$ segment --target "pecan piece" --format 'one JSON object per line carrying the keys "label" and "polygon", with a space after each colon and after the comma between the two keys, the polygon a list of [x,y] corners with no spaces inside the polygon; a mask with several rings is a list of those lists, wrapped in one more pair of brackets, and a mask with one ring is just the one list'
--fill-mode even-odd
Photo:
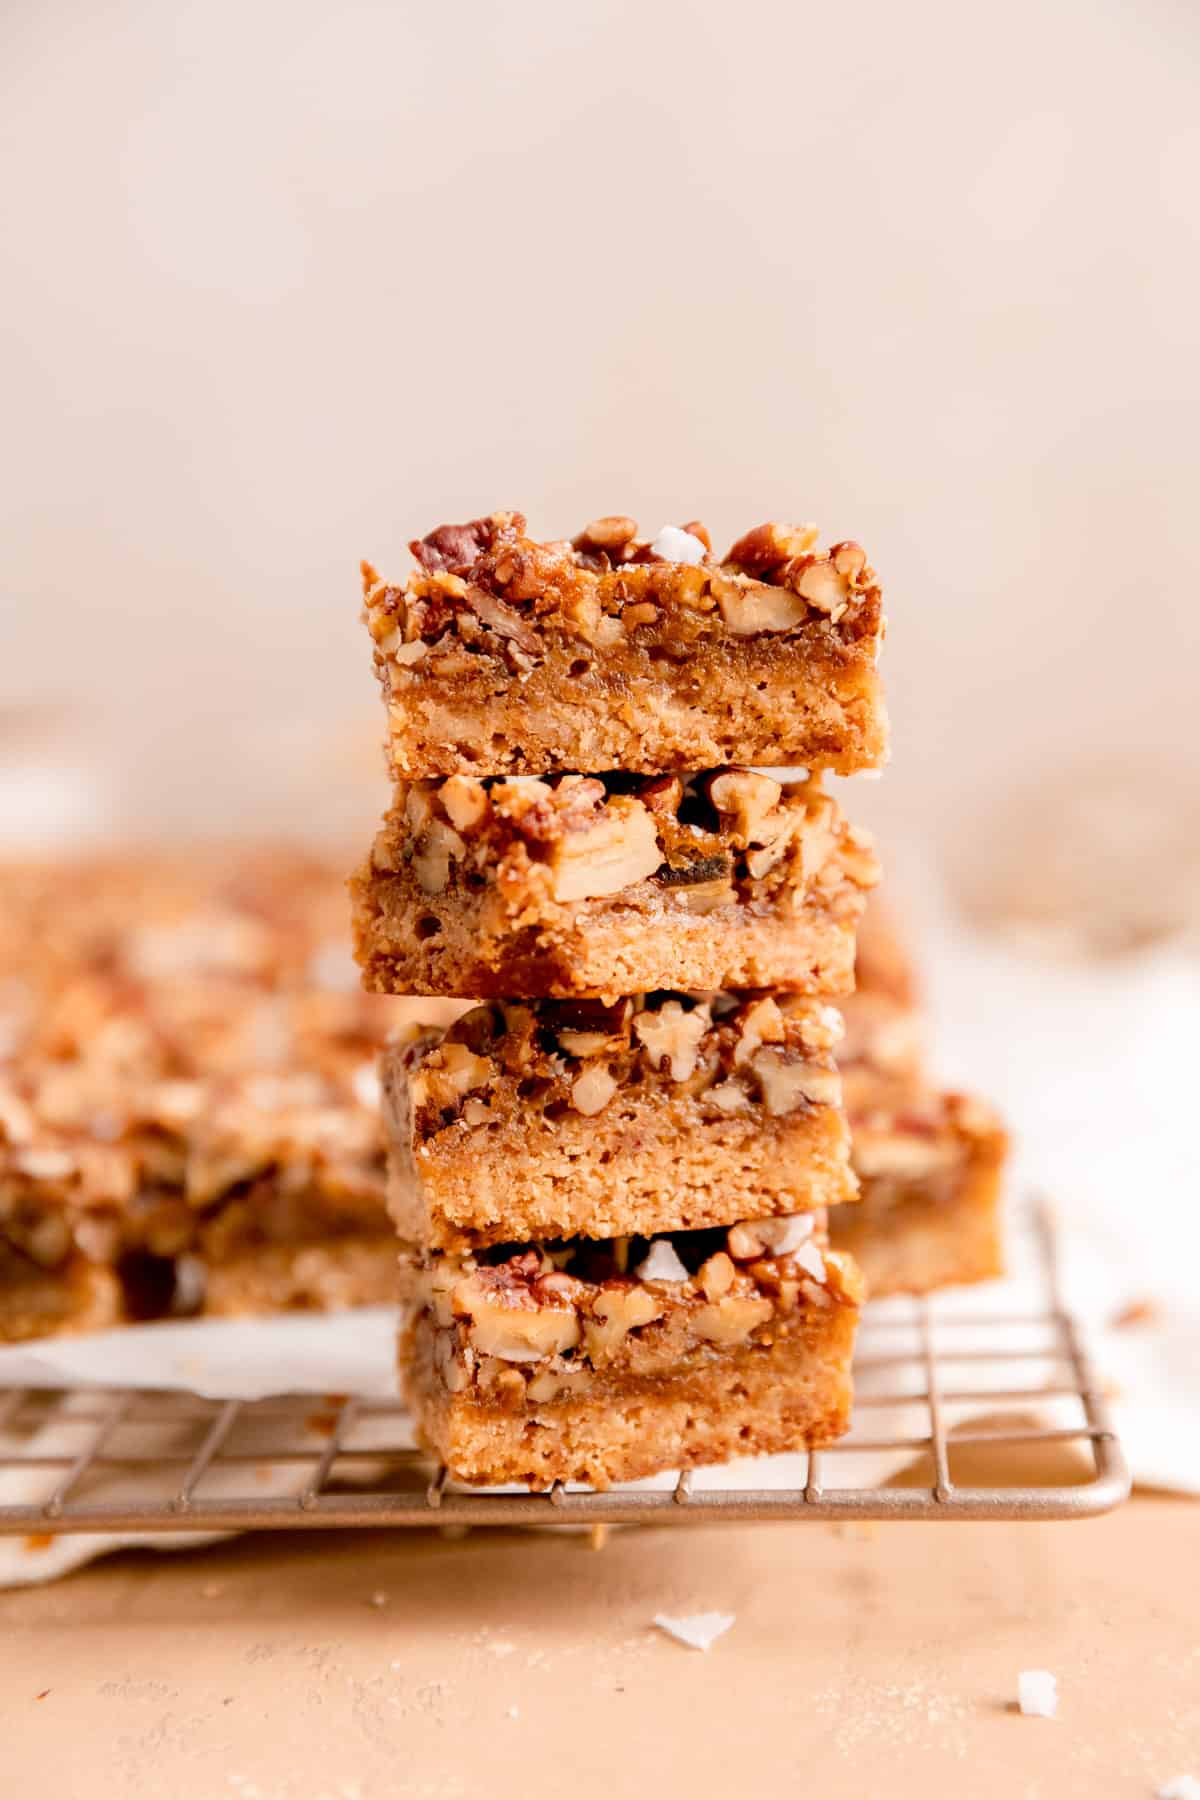
{"label": "pecan piece", "polygon": [[424,1061],[411,1079],[410,1092],[414,1111],[429,1106],[442,1110],[455,1107],[473,1090],[489,1086],[494,1078],[495,1071],[489,1058],[477,1055],[465,1044],[446,1041]]}
{"label": "pecan piece", "polygon": [[838,1106],[841,1100],[841,1079],[834,1071],[801,1061],[789,1061],[779,1052],[763,1048],[756,1051],[750,1061],[750,1066],[761,1082],[766,1112],[772,1116],[783,1116],[795,1110],[803,1103]]}
{"label": "pecan piece", "polygon": [[720,1300],[699,1308],[692,1317],[691,1323],[698,1336],[719,1345],[728,1346],[745,1340],[755,1329],[769,1320],[773,1311],[772,1302],[767,1298],[727,1295]]}
{"label": "pecan piece", "polygon": [[662,859],[656,822],[642,804],[625,796],[615,796],[589,827],[569,833],[556,847],[550,863],[552,894],[559,903],[614,894],[657,873]]}
{"label": "pecan piece", "polygon": [[715,573],[712,579],[712,589],[725,622],[734,635],[743,636],[786,632],[799,626],[807,616],[807,603],[789,589],[771,586],[760,582],[742,582]]}
{"label": "pecan piece", "polygon": [[584,1325],[585,1352],[593,1363],[603,1362],[616,1351],[627,1334],[650,1323],[662,1315],[665,1306],[645,1287],[635,1283],[613,1282],[598,1295],[593,1306],[593,1318]]}
{"label": "pecan piece", "polygon": [[440,784],[439,796],[443,807],[451,823],[459,833],[473,831],[482,821],[488,809],[487,792],[480,780],[462,775],[453,775]]}
{"label": "pecan piece", "polygon": [[779,568],[796,557],[803,555],[812,549],[818,539],[818,529],[813,525],[789,526],[774,521],[754,528],[737,541],[730,550],[725,561],[755,575],[766,574]]}
{"label": "pecan piece", "polygon": [[747,1092],[737,1081],[729,1079],[708,1089],[703,1097],[709,1103],[716,1106],[722,1113],[728,1114],[748,1110],[750,1102]]}
{"label": "pecan piece", "polygon": [[718,1300],[727,1294],[732,1286],[736,1273],[734,1264],[727,1252],[719,1251],[710,1256],[701,1266],[696,1277],[697,1283],[707,1300]]}
{"label": "pecan piece", "polygon": [[760,826],[779,805],[782,791],[779,781],[747,769],[730,768],[712,778],[707,787],[708,797],[725,820],[732,821],[732,830],[747,844],[755,840]]}
{"label": "pecan piece", "polygon": [[464,605],[477,616],[484,625],[529,657],[540,658],[544,649],[543,640],[523,620],[518,612],[506,602],[479,586],[473,585],[467,589]]}
{"label": "pecan piece", "polygon": [[787,566],[785,574],[789,587],[818,611],[828,616],[832,623],[837,624],[849,604],[849,588],[847,580],[830,559],[803,556]]}
{"label": "pecan piece", "polygon": [[817,1215],[809,1214],[787,1215],[761,1220],[740,1222],[732,1227],[727,1234],[728,1254],[737,1261],[750,1262],[762,1257],[791,1254],[813,1239],[817,1222]]}
{"label": "pecan piece", "polygon": [[687,1081],[696,1069],[701,1041],[712,1024],[707,1006],[698,1006],[688,1012],[678,1000],[669,1000],[656,1010],[648,1009],[634,1016],[633,1031],[642,1044],[653,1067],[660,1069],[667,1062],[673,1082]]}
{"label": "pecan piece", "polygon": [[610,515],[591,521],[572,541],[572,549],[588,554],[604,553],[616,561],[621,561],[637,536],[637,523],[633,518],[621,515]]}
{"label": "pecan piece", "polygon": [[475,1350],[511,1362],[539,1361],[577,1346],[581,1337],[580,1321],[574,1309],[558,1306],[512,1306],[494,1301],[476,1284],[466,1280],[454,1293],[454,1310],[469,1317],[468,1337]]}
{"label": "pecan piece", "polygon": [[782,1043],[785,1037],[785,1027],[783,1015],[774,997],[769,995],[746,1006],[740,1017],[740,1034],[734,1049],[733,1060],[735,1068],[749,1061],[764,1043]]}
{"label": "pecan piece", "polygon": [[413,556],[426,572],[463,574],[470,569],[484,552],[492,547],[498,537],[507,534],[520,535],[524,533],[526,522],[520,513],[499,513],[457,525],[445,525],[437,528],[422,539],[410,541],[409,547]]}
{"label": "pecan piece", "polygon": [[829,555],[838,571],[852,584],[873,578],[873,571],[868,571],[866,565],[866,554],[861,545],[853,541],[843,541],[831,547]]}
{"label": "pecan piece", "polygon": [[466,855],[466,844],[453,828],[435,817],[430,822],[418,843],[413,859],[413,870],[422,892],[431,896],[442,894],[447,885],[451,860],[459,860]]}
{"label": "pecan piece", "polygon": [[609,1102],[617,1090],[618,1083],[605,1065],[595,1065],[584,1070],[573,1083],[571,1090],[571,1101],[575,1110],[588,1117],[598,1114]]}

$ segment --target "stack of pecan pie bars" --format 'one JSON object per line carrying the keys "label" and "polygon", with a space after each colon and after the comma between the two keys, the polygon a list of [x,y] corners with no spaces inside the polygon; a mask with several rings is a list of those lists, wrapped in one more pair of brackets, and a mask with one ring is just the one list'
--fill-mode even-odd
{"label": "stack of pecan pie bars", "polygon": [[836,1002],[853,987],[858,923],[878,872],[874,852],[822,786],[822,773],[877,769],[886,757],[886,722],[876,664],[885,625],[877,577],[854,542],[822,549],[812,527],[758,526],[718,559],[697,522],[643,540],[631,518],[601,518],[570,543],[533,541],[520,514],[497,514],[414,542],[417,570],[398,588],[365,569],[366,613],[386,704],[393,801],[367,862],[353,879],[356,949],[368,989],[475,1001],[450,1027],[394,1047],[382,1064],[391,1210],[405,1244],[402,1370],[421,1438],[462,1480],[606,1483],[739,1456],[828,1444],[847,1428],[862,1279],[851,1255],[830,1247],[828,1213],[857,1199],[848,1123],[834,1052],[843,1028]]}
{"label": "stack of pecan pie bars", "polygon": [[857,545],[819,549],[813,530],[760,526],[718,562],[696,523],[643,542],[629,518],[599,520],[571,544],[533,542],[517,515],[497,515],[414,544],[418,568],[402,589],[366,576],[367,611],[388,710],[394,804],[354,885],[357,949],[368,989],[417,997],[404,1005],[355,990],[340,874],[323,859],[270,846],[109,855],[4,868],[0,904],[0,1341],[184,1314],[254,1313],[390,1301],[397,1288],[395,1225],[404,1239],[404,1372],[422,1436],[459,1476],[476,1481],[612,1480],[735,1455],[823,1443],[846,1427],[861,1268],[872,1293],[917,1292],[998,1274],[1003,1128],[982,1101],[934,1087],[924,1061],[919,998],[906,953],[868,892],[877,877],[874,854],[823,790],[821,772],[877,768],[886,752],[876,661],[883,628],[879,588]]}

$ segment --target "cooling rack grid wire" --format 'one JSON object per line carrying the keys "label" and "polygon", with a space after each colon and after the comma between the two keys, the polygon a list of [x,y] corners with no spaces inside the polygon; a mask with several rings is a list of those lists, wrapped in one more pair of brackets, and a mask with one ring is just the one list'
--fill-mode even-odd
{"label": "cooling rack grid wire", "polygon": [[[953,1301],[889,1301],[865,1314],[856,1364],[857,1404],[851,1435],[827,1450],[775,1461],[768,1486],[762,1460],[596,1492],[557,1485],[547,1493],[463,1490],[415,1448],[401,1401],[303,1395],[244,1402],[145,1390],[0,1390],[0,1533],[198,1532],[297,1527],[712,1523],[720,1520],[1067,1519],[1103,1513],[1126,1498],[1130,1478],[1073,1320],[1060,1301],[1052,1217],[1037,1206],[1026,1220],[1042,1305],[1019,1311],[988,1310],[987,1290]],[[1035,1486],[1016,1479],[1039,1446],[1075,1445],[1072,1473]],[[993,1485],[972,1484],[964,1478],[983,1445]],[[995,1480],[997,1464],[1008,1460],[1014,1477]]]}

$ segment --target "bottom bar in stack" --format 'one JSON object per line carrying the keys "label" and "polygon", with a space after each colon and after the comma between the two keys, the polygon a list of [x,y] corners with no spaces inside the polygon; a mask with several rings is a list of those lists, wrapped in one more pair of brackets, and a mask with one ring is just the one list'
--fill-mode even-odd
{"label": "bottom bar in stack", "polygon": [[851,1359],[862,1291],[853,1259],[823,1247],[824,1218],[807,1214],[658,1237],[501,1246],[467,1255],[413,1254],[405,1262],[406,1321],[401,1344],[401,1373],[420,1439],[459,1478],[474,1484],[585,1482],[599,1488],[658,1472],[831,1443],[848,1428],[852,1394]]}

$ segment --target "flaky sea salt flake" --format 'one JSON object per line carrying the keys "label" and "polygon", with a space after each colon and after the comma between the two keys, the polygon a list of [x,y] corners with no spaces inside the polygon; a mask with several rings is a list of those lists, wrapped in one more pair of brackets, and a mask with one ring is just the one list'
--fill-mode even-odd
{"label": "flaky sea salt flake", "polygon": [[694,565],[700,563],[707,554],[706,546],[700,539],[676,526],[669,525],[662,528],[650,547],[652,554],[664,561]]}
{"label": "flaky sea salt flake", "polygon": [[706,1612],[679,1617],[672,1617],[662,1614],[656,1615],[653,1622],[656,1627],[686,1646],[706,1653],[720,1636],[729,1630],[735,1621],[735,1615],[716,1612]]}
{"label": "flaky sea salt flake", "polygon": [[645,1281],[653,1280],[676,1283],[686,1282],[689,1278],[688,1271],[669,1239],[659,1238],[652,1241],[648,1254],[634,1271],[638,1279]]}
{"label": "flaky sea salt flake", "polygon": [[1053,1718],[1057,1715],[1058,1701],[1057,1680],[1053,1674],[1044,1670],[1024,1670],[1018,1674],[1018,1703],[1022,1716]]}

